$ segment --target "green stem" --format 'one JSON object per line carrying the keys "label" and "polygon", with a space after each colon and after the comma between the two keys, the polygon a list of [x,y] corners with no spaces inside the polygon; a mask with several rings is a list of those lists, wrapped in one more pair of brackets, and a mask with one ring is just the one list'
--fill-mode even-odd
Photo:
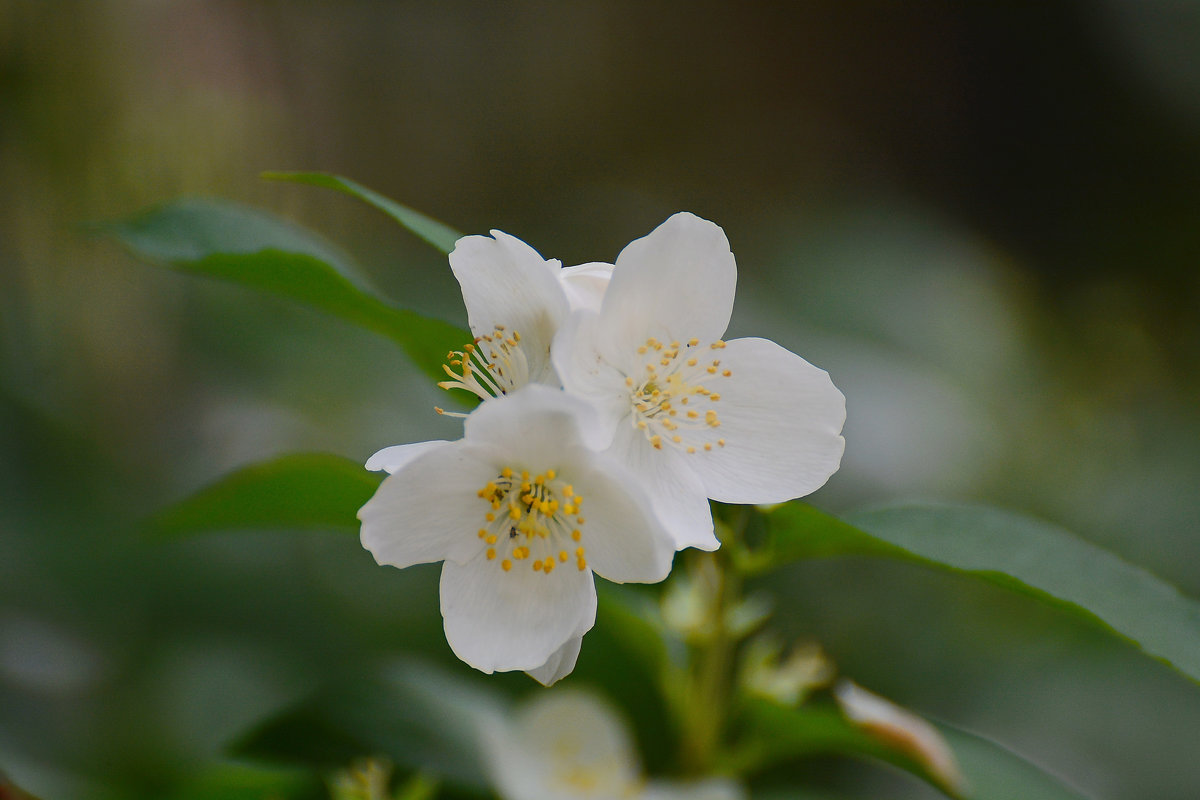
{"label": "green stem", "polygon": [[706,565],[716,573],[715,590],[709,604],[707,616],[712,625],[702,641],[690,649],[691,663],[686,673],[688,681],[687,694],[682,700],[681,714],[683,725],[680,760],[685,773],[696,775],[711,774],[722,741],[733,693],[733,671],[738,639],[728,627],[729,613],[741,603],[743,578],[729,552],[740,545],[740,539],[749,521],[752,509],[743,507],[732,521],[732,525],[722,526],[722,550],[712,553],[696,553],[695,558],[709,561]]}

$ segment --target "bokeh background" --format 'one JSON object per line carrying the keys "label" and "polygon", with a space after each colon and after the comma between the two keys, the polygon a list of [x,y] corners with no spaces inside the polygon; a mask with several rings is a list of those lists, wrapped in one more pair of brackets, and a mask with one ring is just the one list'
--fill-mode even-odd
{"label": "bokeh background", "polygon": [[[811,501],[832,513],[919,497],[1001,505],[1058,523],[1200,596],[1200,3],[1132,0],[1026,3],[255,2],[246,0],[0,0],[0,768],[46,797],[192,797],[231,739],[349,666],[405,651],[454,665],[439,631],[434,570],[380,570],[354,540],[323,533],[266,532],[150,542],[136,528],[143,517],[238,466],[297,449],[363,458],[388,443],[454,436],[454,424],[429,412],[438,396],[389,343],[284,301],[142,265],[88,227],[182,195],[218,196],[264,207],[317,229],[357,258],[370,281],[401,304],[464,323],[458,291],[443,258],[372,210],[343,195],[258,179],[261,170],[322,170],[343,174],[471,233],[499,227],[568,264],[608,259],[677,210],[691,210],[725,227],[741,270],[733,334],[768,335],[828,370],[849,399],[844,468]],[[987,734],[1099,798],[1194,798],[1200,790],[1200,691],[1170,670],[1032,601],[902,565],[843,559],[797,566],[778,581],[785,635],[819,640],[847,675],[907,705]],[[884,771],[819,761],[812,779],[898,797],[928,797],[925,788]],[[578,680],[602,672],[604,654],[585,649]]]}

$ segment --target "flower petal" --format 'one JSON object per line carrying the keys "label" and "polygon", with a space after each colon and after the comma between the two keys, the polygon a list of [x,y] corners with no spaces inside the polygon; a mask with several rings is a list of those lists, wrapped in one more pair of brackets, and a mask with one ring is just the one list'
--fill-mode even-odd
{"label": "flower petal", "polygon": [[402,467],[422,454],[443,445],[448,444],[446,440],[434,440],[430,441],[398,445],[385,448],[372,455],[365,464],[365,468],[370,471],[384,471],[390,474],[395,472]]}
{"label": "flower petal", "polygon": [[827,373],[775,343],[758,337],[729,341],[721,354],[721,366],[730,370],[730,376],[711,385],[722,397],[715,406],[721,426],[716,430],[727,444],[708,452],[700,452],[687,456],[689,466],[701,479],[709,497],[725,503],[776,503],[807,495],[823,485],[838,468],[845,444],[840,432],[846,418],[845,400]]}
{"label": "flower petal", "polygon": [[559,280],[560,262],[543,259],[533,248],[516,238],[494,229],[491,236],[469,236],[459,239],[449,257],[451,268],[460,284],[472,332],[477,336],[490,335],[499,325],[522,336],[522,349],[529,360],[531,379],[542,380],[547,376],[549,364],[548,356],[550,343],[557,328],[569,311],[567,295]]}
{"label": "flower petal", "polygon": [[[629,390],[624,381],[624,375],[601,354],[601,343],[597,340],[599,316],[587,311],[572,313],[559,329],[552,346],[552,358],[555,370],[567,392],[588,399],[598,412],[603,429],[599,437],[606,447],[618,421],[629,412],[631,404]],[[622,358],[621,354],[616,354],[614,358]]]}
{"label": "flower petal", "polygon": [[617,258],[611,282],[601,307],[601,328],[612,349],[630,355],[652,335],[668,342],[696,337],[705,342],[715,341],[725,333],[732,311],[736,281],[736,263],[723,230],[713,223],[688,213],[677,213],[648,235],[627,245]]}
{"label": "flower petal", "polygon": [[362,522],[361,539],[363,546],[373,554],[378,563],[399,567],[448,559],[462,561],[472,558],[483,548],[475,533],[483,520],[482,508],[465,500],[474,499],[479,488],[496,476],[495,468],[463,443],[431,442],[431,446],[384,480],[374,495],[357,513]]}
{"label": "flower petal", "polygon": [[613,582],[657,582],[666,578],[670,571],[676,546],[675,539],[660,521],[647,494],[638,484],[636,477],[615,460],[588,453],[588,463],[578,462],[563,466],[564,474],[569,470],[578,492],[585,498],[584,511],[586,522],[581,528],[587,563],[599,575]]}
{"label": "flower petal", "polygon": [[566,689],[540,695],[517,710],[509,725],[489,727],[484,736],[486,762],[499,794],[509,800],[566,800],[572,798],[634,798],[639,796],[640,766],[631,739],[623,722],[606,702],[589,693]]}
{"label": "flower petal", "polygon": [[561,460],[564,448],[580,445],[598,450],[606,445],[602,431],[595,421],[595,409],[584,400],[548,386],[531,384],[512,394],[490,400],[480,405],[465,421],[465,436],[468,440],[493,447],[518,461],[524,461],[528,467],[539,470],[552,467]]}
{"label": "flower petal", "polygon": [[653,509],[674,540],[676,549],[691,547],[710,551],[721,546],[716,537],[706,492],[699,478],[688,467],[686,459],[694,458],[667,447],[659,451],[652,447],[641,432],[630,425],[620,424],[608,453],[623,464],[633,475],[637,483],[649,496]]}
{"label": "flower petal", "polygon": [[572,672],[576,664],[581,649],[582,637],[574,637],[565,643],[540,667],[525,672],[547,688]]}
{"label": "flower petal", "polygon": [[447,640],[455,654],[463,661],[484,672],[537,669],[543,666],[571,639],[581,637],[594,625],[597,601],[591,570],[557,569],[550,575],[530,569],[527,562],[506,572],[494,561],[489,561],[481,554],[466,564],[444,563],[440,584],[441,607]]}
{"label": "flower petal", "polygon": [[734,781],[727,778],[710,778],[710,779],[688,782],[650,781],[639,796],[639,800],[743,800],[748,796],[746,790]]}
{"label": "flower petal", "polygon": [[598,311],[612,275],[613,265],[599,261],[561,269],[559,276],[569,301],[571,310],[583,309]]}

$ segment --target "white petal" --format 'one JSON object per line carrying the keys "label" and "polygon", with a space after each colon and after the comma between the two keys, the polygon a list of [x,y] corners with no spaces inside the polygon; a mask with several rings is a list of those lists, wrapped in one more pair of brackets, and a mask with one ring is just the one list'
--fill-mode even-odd
{"label": "white petal", "polygon": [[435,440],[433,441],[421,442],[387,447],[373,454],[366,462],[365,469],[372,471],[384,471],[390,474],[395,472],[420,455],[447,443],[443,440]]}
{"label": "white petal", "polygon": [[566,689],[541,694],[517,712],[508,729],[495,729],[485,740],[485,753],[492,779],[500,795],[508,800],[570,800],[574,798],[632,798],[637,796],[640,769],[631,740],[623,723],[606,703],[589,693]]}
{"label": "white petal", "polygon": [[692,547],[709,551],[717,549],[720,544],[716,538],[706,491],[698,478],[687,466],[685,459],[693,457],[665,447],[661,450],[654,449],[640,431],[630,425],[627,420],[617,428],[612,446],[608,452],[626,467],[649,496],[655,512],[674,540],[677,549]]}
{"label": "white petal", "polygon": [[543,685],[549,687],[573,671],[581,649],[582,637],[574,637],[562,645],[542,666],[525,672]]}
{"label": "white petal", "polygon": [[560,262],[545,260],[532,248],[520,240],[500,231],[492,231],[492,237],[470,236],[459,239],[449,257],[451,267],[460,284],[472,332],[478,336],[491,334],[498,324],[507,330],[519,332],[522,338],[522,349],[530,362],[531,376],[534,380],[544,379],[549,365],[548,355],[550,343],[557,328],[569,311],[567,296],[559,280]]}
{"label": "white petal", "polygon": [[732,374],[704,384],[722,397],[714,407],[721,425],[711,433],[724,439],[726,446],[688,456],[688,463],[704,483],[709,498],[731,503],[775,503],[806,495],[823,485],[838,468],[845,444],[840,432],[846,417],[844,396],[834,385],[827,373],[768,339],[749,338],[730,341],[720,355],[721,367],[729,369]]}
{"label": "white petal", "polygon": [[[525,462],[525,467],[537,470],[553,467],[566,447],[581,445],[593,449],[605,447],[603,432],[597,423],[595,409],[584,400],[556,389],[541,385],[531,384],[511,394],[484,402],[465,420],[465,436],[468,440],[492,446],[517,462]],[[515,463],[506,465],[518,468]]]}
{"label": "white petal", "polygon": [[586,309],[592,311],[598,311],[612,275],[613,265],[600,262],[593,262],[585,264],[563,268],[558,275],[569,300],[571,310]]}
{"label": "white petal", "polygon": [[659,519],[646,492],[638,485],[636,476],[627,470],[622,463],[598,454],[587,454],[588,461],[563,464],[563,475],[569,474],[578,494],[584,498],[582,511],[585,522],[580,527],[587,563],[599,575],[613,582],[659,582],[669,574],[676,546],[675,539]]}
{"label": "white petal", "polygon": [[601,307],[601,328],[614,349],[631,355],[652,335],[666,342],[696,337],[707,343],[719,339],[727,328],[732,310],[736,280],[736,264],[723,230],[717,225],[688,213],[674,215],[648,235],[629,244],[618,256],[611,281]]}
{"label": "white petal", "polygon": [[599,317],[594,313],[583,311],[571,314],[559,329],[552,346],[552,358],[555,370],[568,393],[587,398],[596,409],[604,429],[601,437],[607,446],[618,421],[629,412],[631,404],[629,390],[624,381],[626,377],[602,356],[597,338]]}
{"label": "white petal", "polygon": [[460,442],[448,443],[443,442],[419,455],[384,480],[375,494],[357,513],[362,522],[361,539],[364,548],[373,554],[378,563],[400,567],[448,559],[463,561],[472,557],[483,547],[476,535],[487,510],[475,493],[496,476],[496,469]]}
{"label": "white petal", "polygon": [[447,639],[455,654],[463,661],[484,672],[536,669],[544,665],[570,639],[580,637],[594,625],[596,609],[594,582],[590,570],[557,569],[550,575],[532,570],[529,561],[519,562],[506,573],[496,561],[488,561],[481,552],[473,561],[461,565],[447,561],[443,567],[440,586],[441,606]]}
{"label": "white petal", "polygon": [[748,796],[745,788],[730,779],[714,778],[689,783],[658,781],[649,782],[637,800],[743,800]]}

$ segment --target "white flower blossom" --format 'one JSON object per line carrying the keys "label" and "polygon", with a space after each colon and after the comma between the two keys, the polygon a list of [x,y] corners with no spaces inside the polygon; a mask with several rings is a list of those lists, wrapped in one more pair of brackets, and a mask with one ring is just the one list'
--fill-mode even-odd
{"label": "white flower blossom", "polygon": [[508,234],[493,229],[490,236],[469,236],[459,239],[449,257],[452,270],[460,284],[474,341],[450,354],[446,371],[452,379],[439,384],[443,389],[457,388],[469,391],[484,399],[512,392],[531,382],[560,386],[551,366],[550,349],[553,336],[572,309],[597,309],[612,272],[612,265],[595,263],[563,268],[560,261],[543,259],[531,246]]}
{"label": "white flower blossom", "polygon": [[484,727],[482,739],[486,766],[497,791],[506,800],[741,800],[746,794],[736,783],[725,779],[712,779],[688,783],[645,780],[629,734],[617,715],[605,702],[587,692],[564,690],[539,696],[506,718],[489,719]]}
{"label": "white flower blossom", "polygon": [[435,441],[390,447],[372,456],[366,466],[391,472],[360,512],[362,545],[382,564],[403,567],[418,563],[444,561],[439,590],[447,640],[458,657],[483,672],[525,670],[547,686],[573,670],[582,637],[595,623],[596,597],[592,572],[617,582],[658,582],[668,575],[675,547],[652,511],[648,499],[622,466],[599,452],[589,405],[558,390],[532,384],[512,394],[486,401],[466,419],[464,438],[455,442]]}
{"label": "white flower blossom", "polygon": [[689,213],[679,213],[620,252],[599,310],[578,309],[561,328],[553,350],[554,366],[567,391],[590,399],[601,411],[613,453],[636,473],[680,547],[718,548],[707,498],[729,503],[758,504],[781,502],[816,491],[837,470],[844,448],[845,400],[825,372],[771,341],[759,338],[722,340],[732,312],[737,268],[722,228]]}

